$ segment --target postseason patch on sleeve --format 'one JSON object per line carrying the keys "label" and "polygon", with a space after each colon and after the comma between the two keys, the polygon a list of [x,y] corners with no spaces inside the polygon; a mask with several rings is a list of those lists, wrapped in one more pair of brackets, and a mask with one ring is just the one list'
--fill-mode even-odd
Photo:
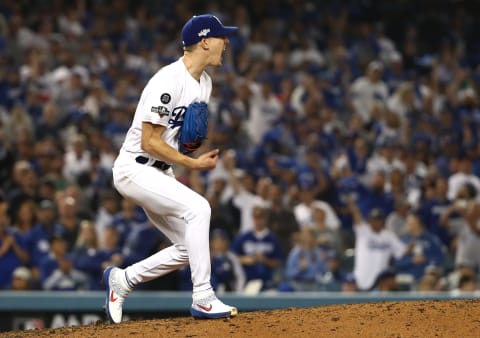
{"label": "postseason patch on sleeve", "polygon": [[169,111],[167,107],[161,106],[157,106],[159,107],[152,106],[151,108],[151,112],[156,113],[158,113],[160,117],[168,116],[169,115]]}

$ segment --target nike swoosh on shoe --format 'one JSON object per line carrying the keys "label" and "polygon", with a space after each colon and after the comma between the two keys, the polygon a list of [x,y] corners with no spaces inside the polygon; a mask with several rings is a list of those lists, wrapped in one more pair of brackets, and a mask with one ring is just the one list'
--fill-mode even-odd
{"label": "nike swoosh on shoe", "polygon": [[198,307],[207,312],[210,312],[212,309],[212,304],[210,304],[209,307],[204,306],[200,305],[197,305]]}

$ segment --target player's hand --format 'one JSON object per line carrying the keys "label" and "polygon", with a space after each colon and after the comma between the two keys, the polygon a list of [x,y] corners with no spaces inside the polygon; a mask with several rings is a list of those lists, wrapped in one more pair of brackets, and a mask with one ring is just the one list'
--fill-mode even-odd
{"label": "player's hand", "polygon": [[195,169],[203,170],[207,170],[215,168],[218,158],[219,151],[218,149],[214,149],[199,156],[195,161]]}
{"label": "player's hand", "polygon": [[300,260],[299,265],[301,271],[302,269],[302,271],[306,269],[309,265],[310,264],[307,258],[306,257],[302,257]]}
{"label": "player's hand", "polygon": [[424,255],[422,254],[418,254],[420,255],[415,255],[412,260],[413,263],[417,265],[421,265],[425,263],[426,261],[426,259]]}
{"label": "player's hand", "polygon": [[256,257],[253,255],[249,256],[246,256],[242,257],[241,262],[244,265],[248,265],[246,266],[252,265],[256,263]]}

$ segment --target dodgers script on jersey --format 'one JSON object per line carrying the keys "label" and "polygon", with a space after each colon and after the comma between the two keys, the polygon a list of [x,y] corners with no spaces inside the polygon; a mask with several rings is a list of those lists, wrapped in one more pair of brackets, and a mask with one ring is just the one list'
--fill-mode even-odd
{"label": "dodgers script on jersey", "polygon": [[354,273],[358,287],[362,290],[369,290],[373,285],[377,276],[389,266],[389,262],[392,257],[399,258],[404,254],[406,248],[405,244],[398,239],[391,231],[384,229],[377,233],[373,231],[369,225],[365,223],[361,223],[356,225],[354,229],[356,237],[355,254]]}
{"label": "dodgers script on jersey", "polygon": [[175,149],[178,149],[178,133],[182,124],[186,109],[189,104],[196,101],[203,101],[208,103],[212,89],[212,82],[210,76],[205,72],[203,72],[199,81],[195,80],[187,70],[182,58],[158,71],[150,80],[144,89],[139,100],[131,127],[130,127],[120,151],[122,155],[127,154],[133,159],[140,155],[150,158],[152,162],[155,160],[166,160],[162,158],[154,158],[141,149],[141,136],[142,122],[148,122],[165,126],[166,130],[162,136],[164,141]]}

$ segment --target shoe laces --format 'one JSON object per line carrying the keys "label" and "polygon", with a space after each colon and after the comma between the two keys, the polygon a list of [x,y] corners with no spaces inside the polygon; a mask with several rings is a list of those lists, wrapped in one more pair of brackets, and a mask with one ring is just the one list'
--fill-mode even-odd
{"label": "shoe laces", "polygon": [[127,297],[131,290],[124,287],[124,286],[119,279],[119,277],[118,273],[114,273],[111,277],[110,282],[110,288],[119,296],[118,301],[121,305],[123,303],[126,297]]}
{"label": "shoe laces", "polygon": [[196,299],[194,299],[194,303],[197,304],[204,306],[208,306],[211,303],[217,300],[215,293],[211,292],[213,293],[210,293],[204,297]]}

